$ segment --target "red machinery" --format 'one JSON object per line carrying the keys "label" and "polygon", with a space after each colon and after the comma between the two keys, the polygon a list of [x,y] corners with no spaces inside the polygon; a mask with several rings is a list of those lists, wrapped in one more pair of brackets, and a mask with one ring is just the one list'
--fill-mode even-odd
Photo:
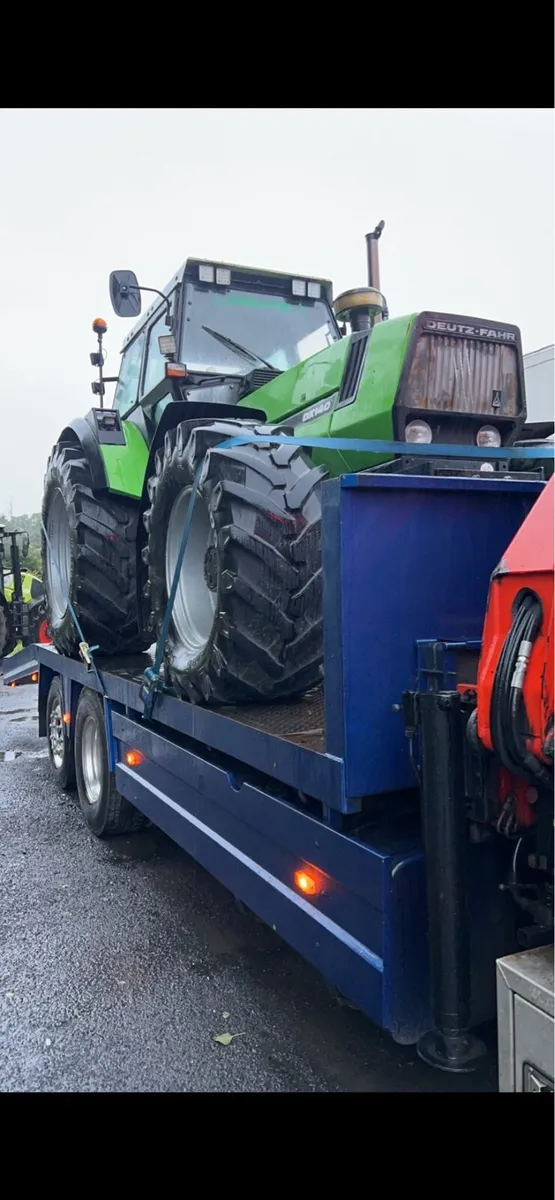
{"label": "red machinery", "polygon": [[551,478],[523,523],[492,576],[478,672],[475,721],[471,723],[480,744],[493,754],[489,764],[487,789],[490,799],[490,817],[499,832],[518,840],[514,858],[511,888],[520,906],[526,909],[541,926],[552,927],[553,769],[554,741],[554,522],[555,477]]}
{"label": "red machinery", "polygon": [[478,707],[477,730],[481,742],[498,756],[507,770],[525,778],[547,778],[544,767],[553,765],[554,686],[553,655],[554,607],[554,518],[555,478],[553,476],[522,525],[492,576],[483,636],[483,646],[478,675],[477,702]]}

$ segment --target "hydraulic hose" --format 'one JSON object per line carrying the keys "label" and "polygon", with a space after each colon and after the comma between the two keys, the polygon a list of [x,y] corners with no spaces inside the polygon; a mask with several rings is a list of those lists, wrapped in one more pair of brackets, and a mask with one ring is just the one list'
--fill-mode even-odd
{"label": "hydraulic hose", "polygon": [[490,716],[492,743],[497,754],[506,769],[513,774],[524,775],[548,786],[551,782],[549,772],[527,749],[526,742],[529,732],[523,693],[524,682],[532,648],[542,625],[542,608],[539,600],[532,592],[527,592],[521,600],[506,638],[500,655],[493,686]]}

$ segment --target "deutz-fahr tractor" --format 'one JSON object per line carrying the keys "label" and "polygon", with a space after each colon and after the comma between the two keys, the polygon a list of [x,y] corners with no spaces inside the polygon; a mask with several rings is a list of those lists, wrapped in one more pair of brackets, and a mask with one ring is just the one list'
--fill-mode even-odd
{"label": "deutz-fahr tractor", "polygon": [[[521,436],[526,416],[521,341],[517,327],[496,321],[427,311],[390,319],[379,281],[378,244],[383,222],[367,238],[369,285],[346,292],[333,301],[330,281],[189,258],[162,292],[141,285],[132,271],[116,271],[109,277],[112,306],[121,317],[140,317],[142,292],[154,292],[155,300],[126,337],[118,379],[103,377],[105,321],[94,321],[99,349],[90,358],[100,377],[91,384],[100,404],[62,429],[47,466],[43,507],[43,556],[51,635],[58,650],[76,656],[80,640],[71,609],[77,616],[84,638],[106,656],[144,650],[159,637],[182,540],[182,533],[197,466],[203,462],[165,650],[165,678],[191,702],[212,704],[268,702],[298,695],[320,682],[322,661],[321,480],[347,471],[417,469],[409,453],[414,442],[430,444],[426,467],[419,457],[417,471],[468,470],[463,462],[434,459],[434,442],[482,447],[484,458],[472,461],[472,472],[507,469],[487,458],[489,448],[515,443]],[[392,455],[302,447],[303,437],[376,439],[406,443],[406,454],[392,462]],[[245,432],[267,434],[269,441],[230,446],[223,444]],[[270,443],[275,433],[298,436],[299,445]],[[104,408],[105,383],[116,383],[112,409]]]}

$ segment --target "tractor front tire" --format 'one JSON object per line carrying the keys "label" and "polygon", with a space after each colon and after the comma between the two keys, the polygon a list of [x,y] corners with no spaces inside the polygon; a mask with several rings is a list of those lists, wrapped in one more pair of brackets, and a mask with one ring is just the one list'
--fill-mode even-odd
{"label": "tractor front tire", "polygon": [[69,598],[88,645],[98,645],[100,654],[111,655],[137,652],[147,648],[148,639],[140,637],[138,619],[137,556],[136,540],[139,511],[132,501],[116,498],[107,492],[100,495],[94,493],[89,465],[81,448],[77,446],[58,445],[54,449],[47,466],[42,513],[42,518],[49,536],[50,546],[42,533],[43,577],[46,589],[48,621],[51,636],[56,648],[67,656],[78,657],[80,640],[68,602]]}
{"label": "tractor front tire", "polygon": [[300,446],[254,443],[225,448],[221,443],[246,431],[269,436],[277,429],[222,421],[201,423],[184,422],[168,433],[155,461],[156,472],[148,484],[151,506],[144,516],[148,539],[144,554],[149,573],[148,589],[156,638],[160,638],[196,469],[203,464],[165,650],[165,669],[178,694],[197,704],[267,703],[299,695],[321,682],[323,657],[320,536],[321,518],[320,483],[325,469],[313,466]]}

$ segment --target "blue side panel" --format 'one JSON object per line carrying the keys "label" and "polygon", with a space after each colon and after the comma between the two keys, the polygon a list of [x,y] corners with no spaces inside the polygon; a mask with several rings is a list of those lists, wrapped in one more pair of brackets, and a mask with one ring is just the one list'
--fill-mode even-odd
{"label": "blue side panel", "polygon": [[481,639],[490,575],[544,485],[537,482],[367,474],[346,476],[324,487],[324,576],[326,723],[327,751],[344,760],[346,796],[351,799],[415,786],[401,715],[394,711],[405,689],[416,685],[417,643],[425,638],[457,643]]}
{"label": "blue side panel", "polygon": [[[249,783],[240,784],[224,769],[175,744],[136,721],[113,712],[113,730],[120,749],[116,775],[117,789],[253,910],[373,1020],[400,1041],[414,1043],[430,1023],[426,993],[425,910],[421,904],[411,906],[406,898],[420,897],[423,889],[423,859],[415,830],[382,827],[369,843],[341,834]],[[302,867],[317,875],[321,888],[315,897],[302,896],[294,887],[294,873]],[[146,757],[137,768],[129,769],[124,760],[125,747],[131,745]],[[405,970],[396,969],[396,961],[404,956]]]}
{"label": "blue side panel", "polygon": [[[416,820],[381,821],[366,838],[343,835],[249,782],[239,783],[228,770],[173,742],[135,720],[114,711],[112,718],[117,756],[116,779],[118,790],[273,928],[377,1024],[389,1031],[398,1043],[413,1044],[430,1025],[425,869]],[[493,856],[513,851],[510,845],[469,846],[469,899],[472,953],[474,1022],[490,1019],[495,1013],[495,958],[514,950],[514,906],[510,897],[499,892],[498,881],[507,875],[508,863],[491,861]],[[302,896],[294,886],[294,872],[303,867],[319,879],[319,890],[314,897]],[[132,770],[124,761],[126,746],[140,750],[145,760]]]}

